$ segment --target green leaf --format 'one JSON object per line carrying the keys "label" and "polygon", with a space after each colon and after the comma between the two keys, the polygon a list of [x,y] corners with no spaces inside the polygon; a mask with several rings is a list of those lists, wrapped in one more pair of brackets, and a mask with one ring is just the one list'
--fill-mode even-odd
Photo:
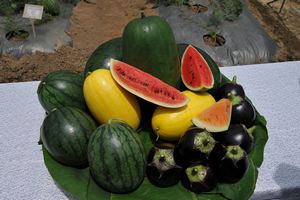
{"label": "green leaf", "polygon": [[243,178],[238,182],[233,184],[225,184],[219,183],[216,189],[226,197],[230,199],[237,200],[246,200],[250,198],[253,193],[255,189],[256,182],[258,173],[257,169],[253,163],[251,159],[249,159],[249,166],[247,171]]}
{"label": "green leaf", "polygon": [[57,162],[52,158],[43,146],[43,153],[45,165],[46,165],[50,174],[55,181],[64,191],[81,200],[95,200],[100,198],[104,200],[109,198],[110,194],[102,189],[91,179],[88,167],[81,169],[66,166],[61,164]]}
{"label": "green leaf", "polygon": [[44,161],[52,177],[56,182],[64,191],[81,200],[138,200],[143,199],[168,200],[171,198],[174,200],[183,200],[181,199],[190,200],[205,200],[203,199],[212,200],[219,200],[224,199],[221,195],[217,194],[209,194],[197,195],[189,191],[179,184],[168,188],[163,188],[157,187],[150,183],[146,177],[141,186],[135,191],[129,194],[112,194],[104,190],[95,183],[91,177],[89,172],[89,168],[79,169],[71,167],[68,167],[57,162],[51,157],[45,148],[43,148]]}
{"label": "green leaf", "polygon": [[143,143],[145,150],[146,153],[150,151],[150,150],[153,146],[154,143],[156,139],[156,136],[153,132],[150,124],[151,124],[150,120],[147,126],[145,122],[142,126],[142,129],[138,131],[140,137],[142,142],[143,142]]}
{"label": "green leaf", "polygon": [[[253,162],[256,167],[260,167],[263,161],[264,153],[264,148],[266,143],[268,139],[268,135],[266,127],[262,125],[256,125],[256,127],[253,133],[254,139],[254,145],[253,149],[249,155],[249,157]],[[260,122],[263,123],[265,122]]]}

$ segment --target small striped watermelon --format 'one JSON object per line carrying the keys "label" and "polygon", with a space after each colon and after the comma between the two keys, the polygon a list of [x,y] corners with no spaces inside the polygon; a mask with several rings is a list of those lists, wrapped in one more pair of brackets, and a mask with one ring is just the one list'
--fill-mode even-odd
{"label": "small striped watermelon", "polygon": [[77,108],[67,107],[63,107],[59,109],[55,109],[47,115],[43,122],[41,129],[41,139],[44,146],[52,157],[59,162],[66,165],[75,166],[79,166],[87,164],[87,153],[88,141],[93,132],[96,128],[96,125],[92,118],[81,110]]}
{"label": "small striped watermelon", "polygon": [[122,59],[122,39],[121,37],[117,37],[107,41],[103,43],[98,47],[97,47],[88,59],[88,60],[86,64],[84,72],[84,76],[87,77],[88,74],[98,69],[102,69],[102,68],[106,69],[110,69],[110,59],[112,58],[120,60]]}
{"label": "small striped watermelon", "polygon": [[145,176],[146,162],[146,157],[144,148],[137,134],[127,123],[118,121],[112,120],[105,124],[102,125],[96,129],[90,139],[88,147],[88,158],[91,174],[96,183],[108,191],[115,193],[128,193],[136,189],[142,182]]}
{"label": "small striped watermelon", "polygon": [[86,106],[83,94],[83,75],[70,71],[57,70],[59,71],[50,72],[39,84],[37,92],[39,100],[43,108],[48,112],[55,108],[59,108],[65,106],[76,107],[86,111]]}

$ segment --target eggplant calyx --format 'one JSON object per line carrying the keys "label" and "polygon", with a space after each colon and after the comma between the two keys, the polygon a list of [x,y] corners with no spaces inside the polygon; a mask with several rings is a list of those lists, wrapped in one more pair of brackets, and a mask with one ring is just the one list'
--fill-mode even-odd
{"label": "eggplant calyx", "polygon": [[230,101],[231,101],[233,106],[236,105],[240,104],[244,99],[242,97],[238,96],[232,95],[232,93],[228,93],[228,97]]}
{"label": "eggplant calyx", "polygon": [[180,166],[178,166],[174,160],[173,155],[173,150],[171,149],[157,149],[154,155],[152,162],[147,165],[149,166],[153,166],[157,168],[159,172],[163,172],[174,168],[180,168]]}
{"label": "eggplant calyx", "polygon": [[235,163],[244,158],[245,154],[245,152],[240,146],[236,145],[231,145],[233,146],[228,146],[226,147],[227,153],[226,151],[225,157],[229,158],[230,159],[235,162]]}
{"label": "eggplant calyx", "polygon": [[202,165],[195,165],[197,166],[188,167],[185,171],[188,178],[191,184],[192,183],[196,183],[203,182],[205,180],[208,168]]}
{"label": "eggplant calyx", "polygon": [[195,136],[194,145],[196,149],[203,153],[208,154],[214,149],[216,142],[214,138],[213,138],[209,132],[205,131],[199,133]]}
{"label": "eggplant calyx", "polygon": [[255,131],[256,127],[255,125],[247,129],[243,124],[243,127],[245,127],[250,137],[253,138],[253,132]]}
{"label": "eggplant calyx", "polygon": [[237,77],[238,76],[234,75],[232,80],[231,83],[233,84],[237,84]]}

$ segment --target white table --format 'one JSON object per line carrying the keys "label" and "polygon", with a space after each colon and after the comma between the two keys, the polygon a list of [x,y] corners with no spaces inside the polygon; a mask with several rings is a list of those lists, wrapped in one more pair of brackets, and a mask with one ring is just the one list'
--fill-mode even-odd
{"label": "white table", "polygon": [[[252,199],[286,199],[293,200],[300,199],[300,80],[300,61],[296,62],[290,62],[254,65],[240,66],[221,68],[221,70],[227,77],[232,78],[233,75],[237,75],[238,79],[237,81],[244,86],[246,93],[261,114],[265,116],[268,122],[269,140],[265,149],[265,157],[264,162],[259,171],[259,175],[255,192]],[[20,199],[49,200],[60,200],[69,199],[55,184],[48,172],[43,162],[41,147],[37,144],[39,137],[39,130],[44,117],[44,110],[39,104],[36,92],[39,82],[26,82],[20,83],[0,84],[0,113],[0,200]]]}

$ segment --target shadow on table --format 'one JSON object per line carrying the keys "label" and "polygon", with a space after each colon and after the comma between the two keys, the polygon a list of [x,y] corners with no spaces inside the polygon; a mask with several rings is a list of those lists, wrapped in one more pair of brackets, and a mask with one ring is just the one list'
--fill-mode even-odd
{"label": "shadow on table", "polygon": [[300,168],[294,166],[287,163],[281,163],[277,168],[273,177],[273,178],[278,185],[281,189],[280,194],[281,199],[292,200],[299,200],[300,198]]}

